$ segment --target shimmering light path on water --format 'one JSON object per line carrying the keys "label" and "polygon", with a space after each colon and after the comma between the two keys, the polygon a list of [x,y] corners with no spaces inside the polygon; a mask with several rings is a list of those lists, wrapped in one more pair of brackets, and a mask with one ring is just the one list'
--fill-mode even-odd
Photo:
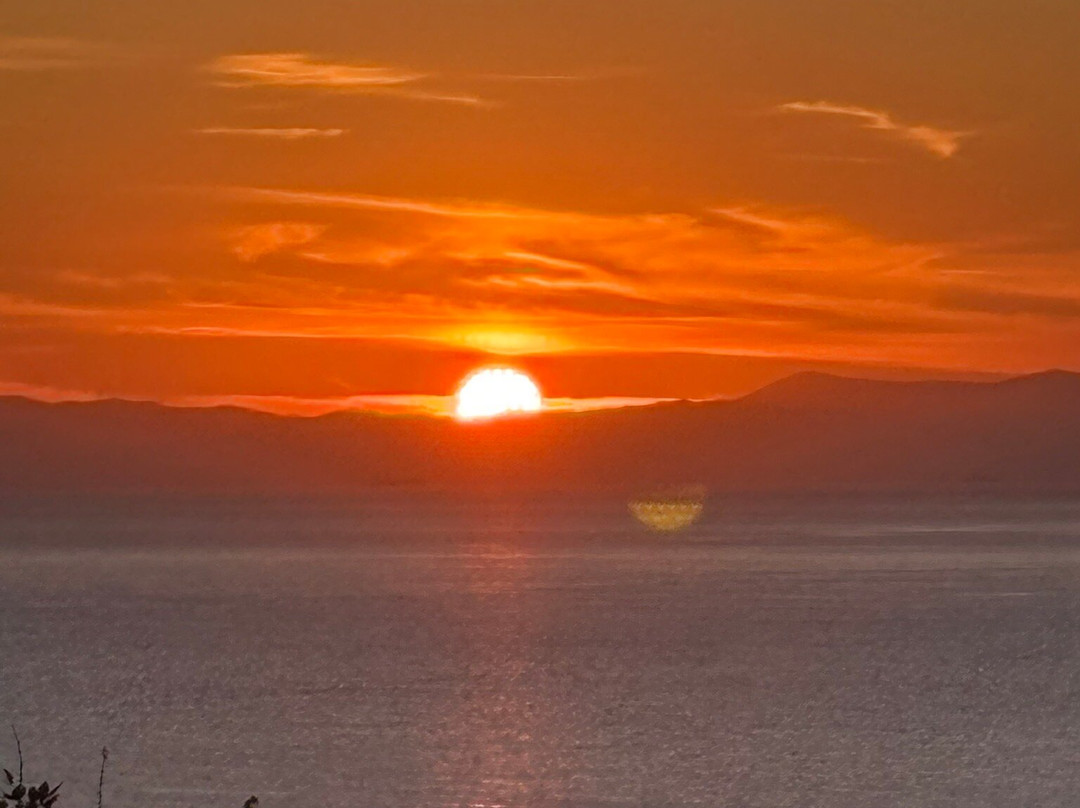
{"label": "shimmering light path on water", "polygon": [[[384,806],[778,806],[1067,806],[1080,791],[1074,729],[1080,722],[1080,507],[1067,504],[928,506],[845,504],[730,508],[703,521],[682,540],[658,539],[630,523],[624,505],[562,513],[492,504],[450,517],[405,511],[261,505],[170,508],[130,504],[125,512],[64,514],[54,509],[5,509],[0,557],[0,721],[19,724],[30,774],[65,780],[66,804],[92,804],[99,746],[111,747],[107,807],[236,806],[255,792],[263,805]],[[15,750],[0,740],[5,766]]]}

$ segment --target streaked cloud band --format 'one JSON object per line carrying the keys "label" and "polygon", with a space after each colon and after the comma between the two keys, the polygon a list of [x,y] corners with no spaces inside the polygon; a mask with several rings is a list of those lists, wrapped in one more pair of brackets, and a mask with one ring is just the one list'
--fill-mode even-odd
{"label": "streaked cloud band", "polygon": [[205,69],[214,75],[219,86],[233,88],[274,87],[387,95],[414,100],[446,103],[477,107],[488,105],[485,100],[473,94],[454,92],[432,87],[431,82],[439,77],[429,73],[396,66],[371,63],[326,60],[304,52],[275,52],[225,55],[215,59]]}
{"label": "streaked cloud band", "polygon": [[862,122],[863,128],[890,133],[942,158],[949,158],[955,155],[964,139],[972,133],[952,130],[925,125],[908,125],[899,122],[888,112],[851,105],[838,104],[826,101],[806,102],[802,100],[781,105],[778,110],[787,112],[821,114],[846,117]]}
{"label": "streaked cloud band", "polygon": [[284,140],[318,139],[333,138],[346,134],[349,130],[338,128],[305,128],[301,127],[283,128],[252,128],[230,127],[209,127],[194,130],[196,134],[250,137]]}

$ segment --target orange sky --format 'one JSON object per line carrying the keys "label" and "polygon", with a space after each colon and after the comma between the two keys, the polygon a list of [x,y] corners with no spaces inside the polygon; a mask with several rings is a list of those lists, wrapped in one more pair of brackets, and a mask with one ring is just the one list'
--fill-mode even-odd
{"label": "orange sky", "polygon": [[212,0],[39,0],[0,6],[0,135],[5,145],[0,174],[0,391],[54,398],[119,395],[188,404],[228,400],[274,409],[317,411],[374,396],[445,396],[471,367],[496,359],[525,366],[552,397],[598,399],[735,395],[807,366],[875,376],[966,376],[1080,367],[1080,42],[1080,18],[1073,1],[959,0],[950,3],[765,0]]}

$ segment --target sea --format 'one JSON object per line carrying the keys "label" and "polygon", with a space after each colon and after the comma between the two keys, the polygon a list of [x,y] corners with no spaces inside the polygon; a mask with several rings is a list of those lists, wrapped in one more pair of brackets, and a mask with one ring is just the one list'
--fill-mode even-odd
{"label": "sea", "polygon": [[253,794],[262,808],[469,808],[654,806],[875,808],[1076,806],[1080,797],[1080,501],[941,497],[709,497],[701,521],[678,533],[657,533],[638,523],[618,497],[470,498],[395,494],[346,498],[8,497],[0,501],[0,765],[16,770],[18,732],[27,780],[63,782],[58,808],[93,808],[97,803],[102,746],[109,750],[102,792],[103,808],[239,808]]}

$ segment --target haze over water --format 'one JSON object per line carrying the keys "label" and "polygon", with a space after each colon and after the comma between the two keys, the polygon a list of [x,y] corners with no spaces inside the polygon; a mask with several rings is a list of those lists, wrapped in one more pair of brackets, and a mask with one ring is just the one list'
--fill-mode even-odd
{"label": "haze over water", "polygon": [[[65,780],[64,804],[93,804],[100,745],[110,746],[106,807],[239,805],[254,792],[265,806],[650,806],[1067,806],[1080,790],[1076,745],[1080,598],[1080,504],[1047,501],[758,499],[711,502],[705,521],[675,538],[647,534],[614,500],[455,503],[132,499],[107,502],[8,501],[0,511],[0,716],[19,725],[30,775]],[[14,744],[2,741],[0,759],[10,767]]]}

